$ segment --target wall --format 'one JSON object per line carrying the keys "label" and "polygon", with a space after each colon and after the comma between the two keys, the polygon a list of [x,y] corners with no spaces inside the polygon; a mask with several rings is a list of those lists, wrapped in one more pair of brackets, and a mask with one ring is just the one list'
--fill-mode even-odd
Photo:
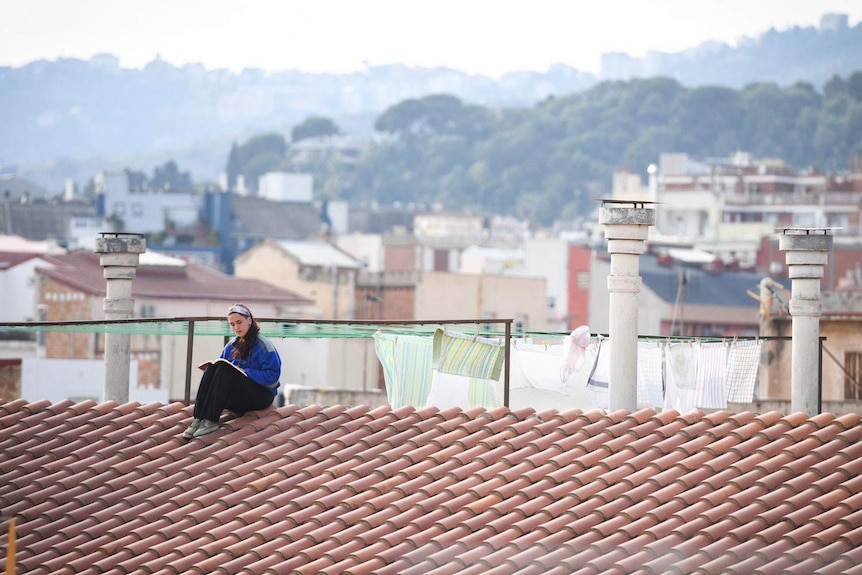
{"label": "wall", "polygon": [[378,389],[377,376],[377,359],[374,350],[374,344],[372,338],[310,338],[286,338],[273,340],[282,358],[282,371],[281,382],[284,387],[364,391]]}
{"label": "wall", "polygon": [[[25,358],[22,363],[21,372],[21,397],[29,401],[46,400],[56,403],[66,399],[81,401],[90,399],[99,402],[104,402],[104,386],[105,366],[102,360],[31,359]],[[137,363],[133,361],[130,366],[130,378],[129,401],[143,403],[168,401],[167,392],[139,388],[137,384]]]}
{"label": "wall", "polygon": [[363,263],[363,271],[374,272],[383,270],[383,254],[382,237],[378,234],[361,234],[356,233],[345,235],[339,235],[335,237],[336,245],[359,261]]}
{"label": "wall", "polygon": [[11,400],[21,396],[21,380],[22,358],[14,358],[12,359],[0,359],[0,399]]}
{"label": "wall", "polygon": [[[591,333],[609,333],[610,297],[607,286],[607,279],[610,272],[609,254],[600,253],[591,259],[589,285],[589,324]],[[662,335],[662,318],[671,317],[672,307],[657,296],[643,284],[637,297],[638,305],[638,335]]]}
{"label": "wall", "polygon": [[[474,275],[439,272],[422,272],[416,294],[416,319],[426,320],[497,319],[525,319],[525,329],[536,331],[547,331],[546,300],[546,278],[517,277],[493,275]],[[493,329],[503,329],[503,325],[494,325]]]}
{"label": "wall", "polygon": [[845,396],[845,375],[843,369],[846,352],[857,352],[862,353],[862,317],[841,321],[834,321],[829,319],[821,318],[821,336],[825,337],[823,360],[823,388],[822,397],[824,401],[830,400],[843,400]]}
{"label": "wall", "polygon": [[355,308],[357,319],[368,320],[410,320],[415,319],[416,300],[415,295],[419,274],[415,272],[391,272],[359,272],[357,279]]}
{"label": "wall", "polygon": [[581,325],[590,325],[589,309],[590,297],[591,273],[590,268],[592,257],[592,248],[579,245],[569,244],[568,249],[567,276],[567,293],[568,301],[566,305],[566,311],[568,318],[566,330],[570,332]]}
{"label": "wall", "polygon": [[455,319],[478,319],[484,317],[495,317],[490,315],[483,316],[483,306],[480,300],[479,287],[483,276],[440,272],[423,272],[417,285],[416,296],[416,319],[424,320]]}
{"label": "wall", "polygon": [[106,217],[115,214],[123,221],[123,231],[131,233],[143,233],[160,232],[166,230],[169,223],[179,229],[190,229],[196,222],[201,205],[200,195],[187,193],[168,193],[152,192],[150,193],[130,193],[126,195],[109,195],[105,201],[105,209]]}
{"label": "wall", "polygon": [[234,260],[235,273],[236,277],[255,278],[279,287],[300,293],[296,288],[298,283],[299,265],[296,259],[270,241],[265,240],[241,254]]}
{"label": "wall", "polygon": [[[96,299],[100,305],[102,300],[76,290],[65,284],[43,276],[40,283],[40,300],[44,306],[45,316],[44,320],[57,322],[89,320],[98,317],[104,317],[101,306],[98,313],[94,313],[96,309]],[[49,331],[44,334],[45,358],[65,358],[88,359],[95,358],[96,334],[58,331]]]}
{"label": "wall", "polygon": [[776,225],[772,222],[723,222],[718,225],[718,235],[717,239],[721,242],[750,242],[752,251],[757,248],[762,237],[774,234]]}
{"label": "wall", "polygon": [[413,244],[402,245],[384,245],[383,249],[384,253],[383,260],[383,269],[387,271],[414,271],[418,269],[417,260],[417,252],[418,248]]}
{"label": "wall", "polygon": [[268,200],[283,201],[310,202],[312,198],[313,178],[312,174],[306,174],[279,172],[269,172],[260,177],[258,181],[258,195]]}
{"label": "wall", "polygon": [[[546,324],[552,331],[566,331],[569,324],[568,320],[570,316],[570,286],[569,279],[572,272],[569,268],[571,263],[568,242],[555,238],[541,238],[537,239],[527,239],[524,244],[524,261],[525,273],[529,276],[546,278]],[[547,302],[553,300],[554,307],[547,306]]]}
{"label": "wall", "polygon": [[656,211],[656,220],[655,229],[662,234],[667,235],[713,239],[717,237],[717,230],[720,219],[718,203],[713,193],[709,191],[660,191],[657,200],[662,203],[662,209]]}
{"label": "wall", "polygon": [[0,299],[4,302],[15,302],[15,305],[3,304],[0,308],[0,322],[18,322],[39,321],[39,315],[36,306],[38,302],[37,295],[35,267],[50,268],[55,267],[42,258],[34,257],[6,269],[0,270]]}
{"label": "wall", "polygon": [[[308,312],[318,319],[353,319],[356,313],[354,292],[356,269],[340,268],[333,274],[333,268],[324,266],[303,266],[296,258],[273,242],[265,240],[238,256],[235,261],[235,275],[239,277],[254,278],[314,300],[316,309]],[[303,275],[307,270],[310,274],[306,279]]]}

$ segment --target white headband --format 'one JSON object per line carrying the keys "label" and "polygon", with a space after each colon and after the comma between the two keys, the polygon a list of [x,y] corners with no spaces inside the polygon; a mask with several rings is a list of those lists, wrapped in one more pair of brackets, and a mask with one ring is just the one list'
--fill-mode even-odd
{"label": "white headband", "polygon": [[240,304],[236,304],[231,306],[228,311],[228,316],[232,313],[237,313],[246,317],[251,317],[251,313],[249,309],[244,305]]}

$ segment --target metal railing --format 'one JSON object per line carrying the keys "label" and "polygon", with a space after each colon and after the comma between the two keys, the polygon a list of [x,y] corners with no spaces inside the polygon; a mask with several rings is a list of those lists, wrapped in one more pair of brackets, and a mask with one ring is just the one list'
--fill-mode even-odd
{"label": "metal railing", "polygon": [[[510,406],[511,348],[513,319],[389,320],[366,321],[356,320],[329,320],[282,318],[256,318],[267,337],[339,338],[372,338],[375,332],[380,329],[400,331],[406,333],[431,335],[438,327],[450,325],[469,326],[479,335],[486,337],[500,337],[504,341],[503,402],[505,406]],[[186,337],[185,356],[185,374],[183,400],[187,405],[191,403],[192,375],[196,366],[193,360],[195,337],[200,336],[216,336],[227,337],[232,334],[223,316],[201,316],[197,317],[152,318],[136,318],[117,320],[95,320],[13,323],[0,324],[0,333],[6,334],[8,340],[32,339],[21,335],[26,333],[54,331],[100,333],[119,332],[182,336]],[[638,340],[658,340],[675,342],[690,341],[721,341],[736,340],[791,341],[791,336],[743,336],[733,338],[659,335],[655,336],[639,335]],[[826,337],[820,337],[818,389],[818,412],[822,404],[824,350],[837,364],[839,360],[824,348]],[[514,334],[518,337],[565,337],[568,333],[528,331]],[[495,331],[489,328],[494,325],[503,325],[503,330]],[[591,334],[597,336],[608,337],[608,334]]]}

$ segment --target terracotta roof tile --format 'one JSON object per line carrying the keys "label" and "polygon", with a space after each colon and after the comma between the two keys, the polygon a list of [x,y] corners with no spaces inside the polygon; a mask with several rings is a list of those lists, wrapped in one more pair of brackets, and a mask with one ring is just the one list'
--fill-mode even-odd
{"label": "terracotta roof tile", "polygon": [[862,560],[862,421],[858,415],[804,417],[799,414],[636,412],[484,410],[293,406],[256,412],[228,421],[218,433],[189,441],[179,438],[192,413],[183,405],[50,402],[0,401],[0,515],[18,517],[18,565],[23,573],[128,574],[422,573],[483,574],[752,574],[851,573]]}

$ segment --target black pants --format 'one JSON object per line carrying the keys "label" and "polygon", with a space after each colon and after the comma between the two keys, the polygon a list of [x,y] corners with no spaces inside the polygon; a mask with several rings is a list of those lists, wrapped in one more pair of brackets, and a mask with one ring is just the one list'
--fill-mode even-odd
{"label": "black pants", "polygon": [[224,408],[240,414],[253,410],[263,409],[271,405],[274,397],[269,389],[255,383],[234,368],[219,362],[209,365],[202,376],[196,397],[194,408],[194,418],[218,421]]}

